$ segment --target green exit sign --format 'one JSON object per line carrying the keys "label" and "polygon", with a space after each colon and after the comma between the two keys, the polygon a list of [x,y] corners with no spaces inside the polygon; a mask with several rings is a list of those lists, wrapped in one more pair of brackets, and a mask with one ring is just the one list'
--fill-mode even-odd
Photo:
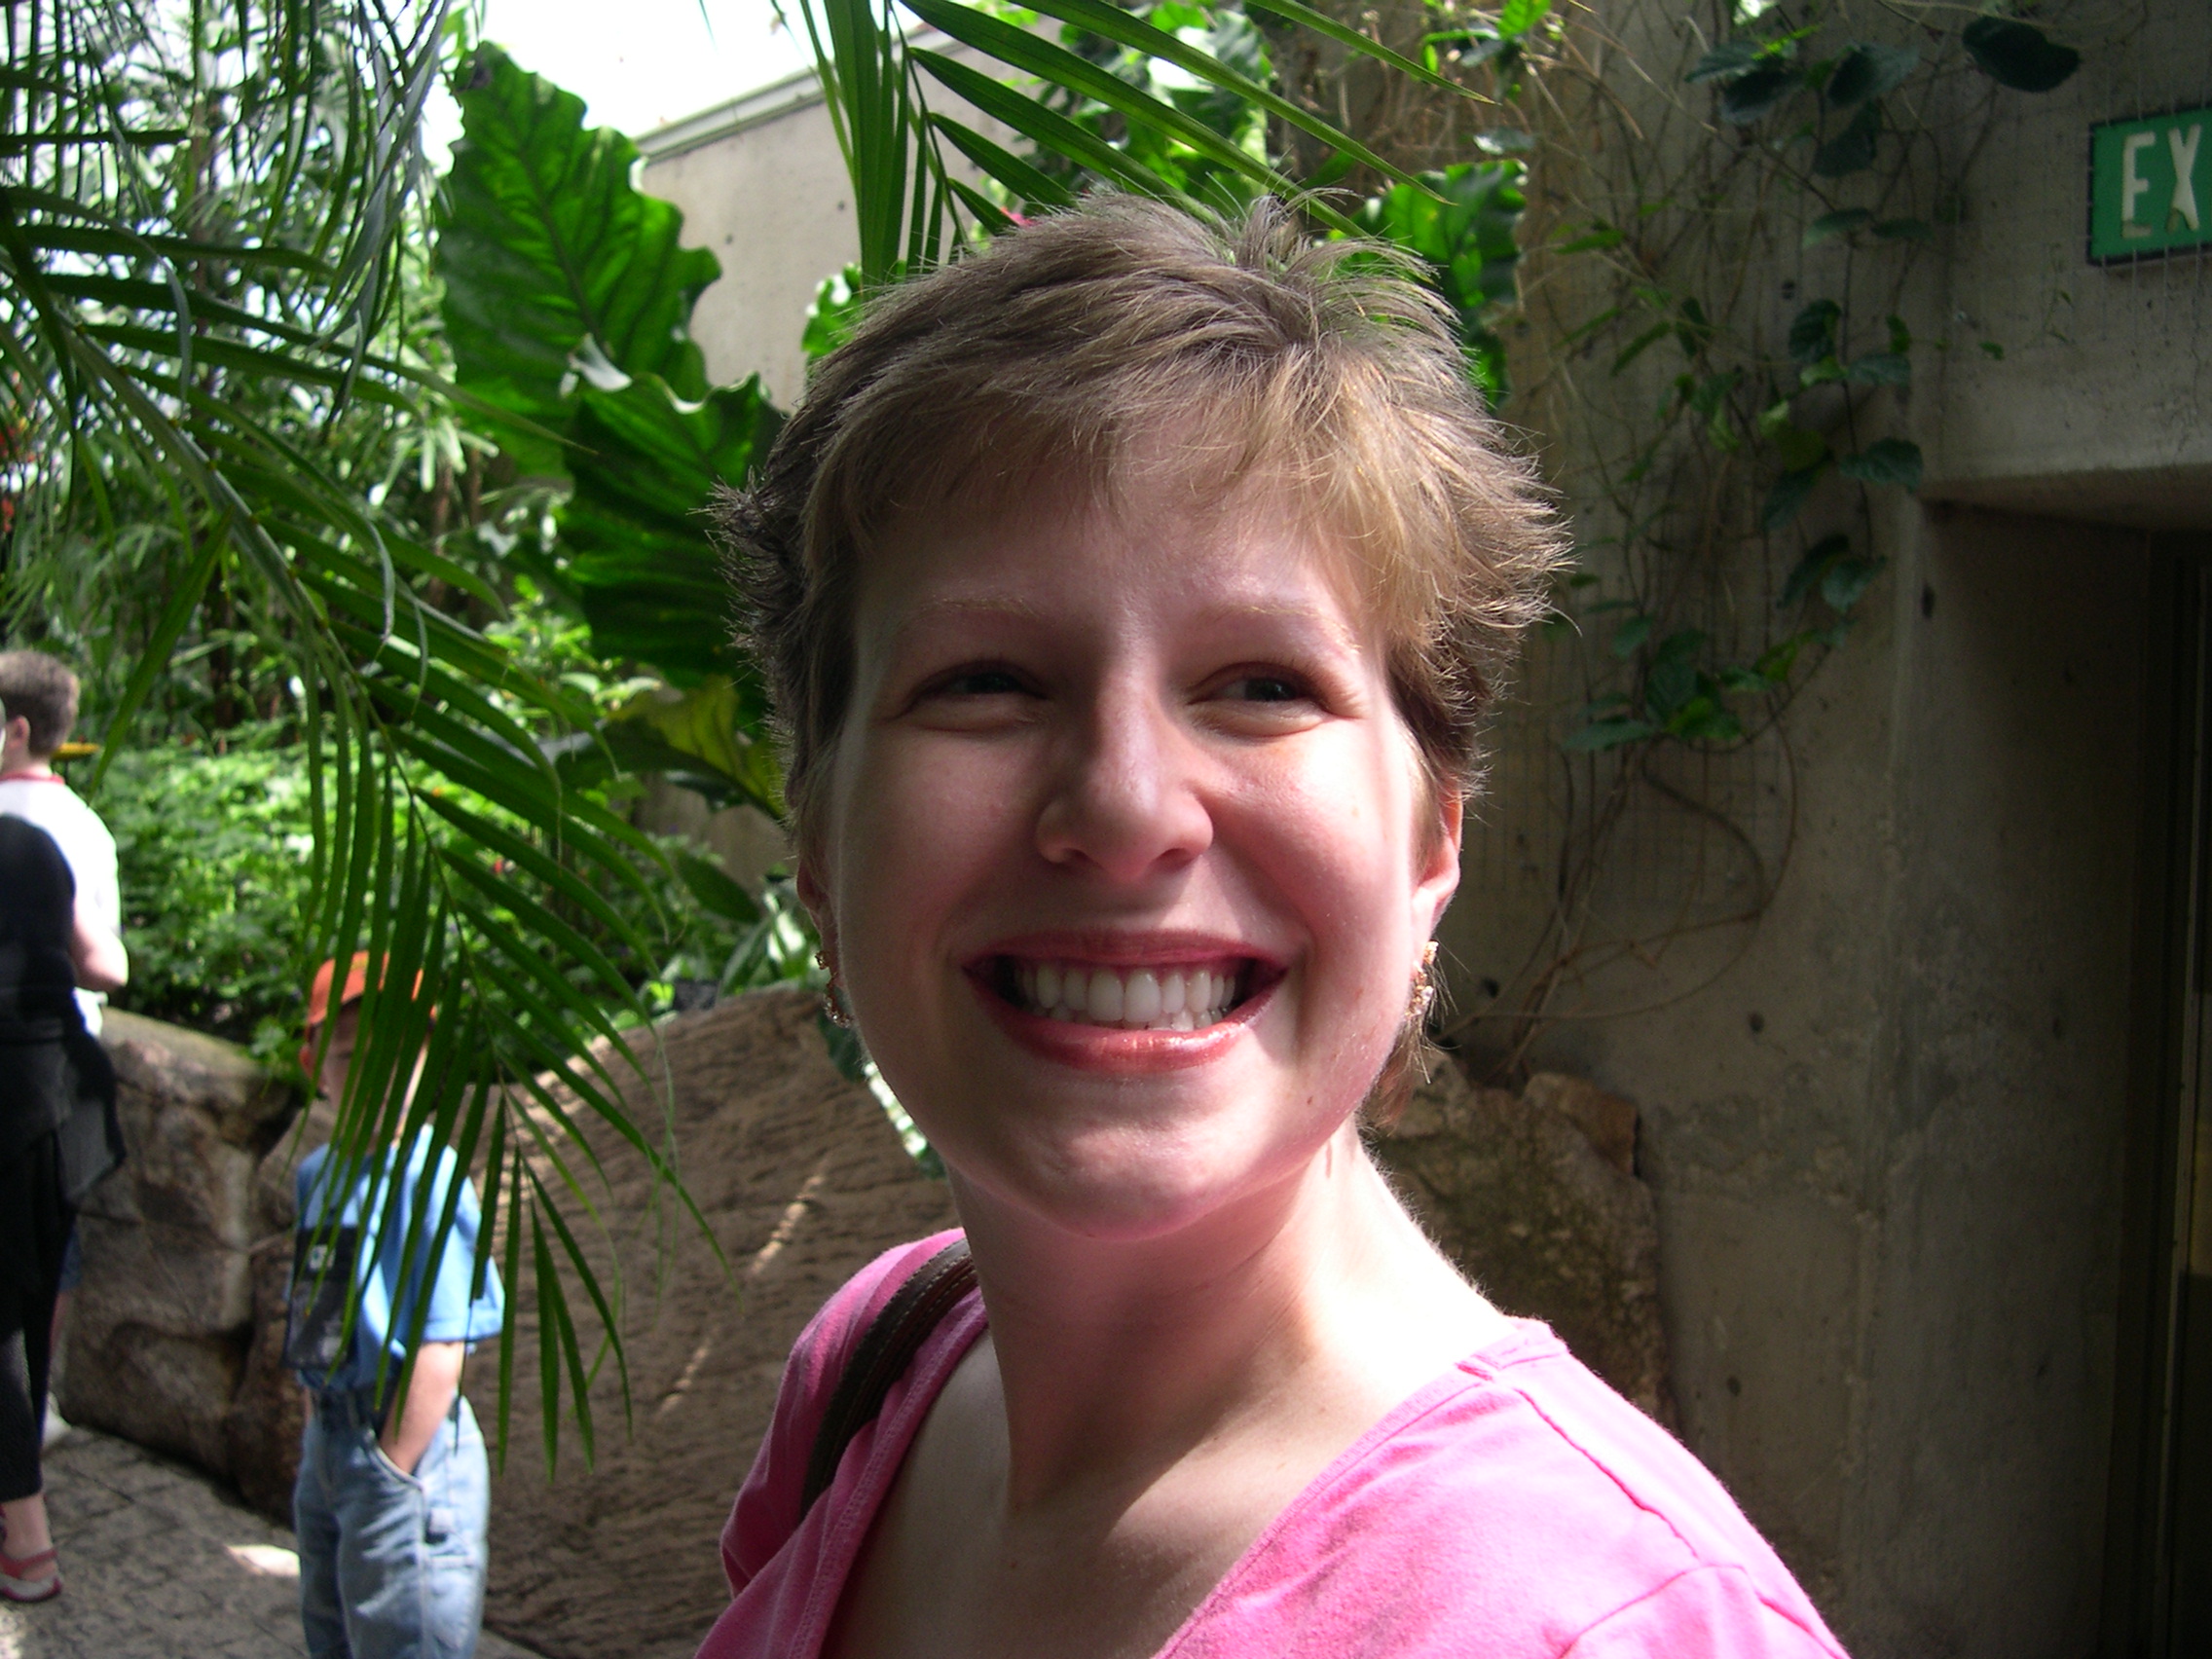
{"label": "green exit sign", "polygon": [[2090,168],[2089,259],[2100,264],[2212,244],[2212,146],[2203,141],[2212,125],[2212,109],[2197,109],[2099,125],[2091,129]]}

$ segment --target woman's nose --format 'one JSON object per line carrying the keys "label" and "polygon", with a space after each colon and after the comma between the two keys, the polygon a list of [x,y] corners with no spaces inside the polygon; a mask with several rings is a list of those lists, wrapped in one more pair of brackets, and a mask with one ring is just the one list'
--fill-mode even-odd
{"label": "woman's nose", "polygon": [[1214,828],[1196,777],[1197,755],[1190,740],[1160,696],[1125,690],[1101,696],[1070,722],[1037,826],[1038,849],[1054,864],[1089,866],[1115,881],[1129,882],[1188,864],[1210,844]]}

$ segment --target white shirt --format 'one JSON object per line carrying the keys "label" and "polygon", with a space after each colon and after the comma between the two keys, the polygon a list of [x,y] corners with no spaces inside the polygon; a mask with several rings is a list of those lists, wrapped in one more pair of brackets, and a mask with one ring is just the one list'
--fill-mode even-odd
{"label": "white shirt", "polygon": [[[88,903],[94,918],[120,937],[120,890],[116,845],[103,821],[58,776],[18,774],[0,780],[0,814],[16,816],[41,827],[54,838],[71,869],[78,899]],[[79,989],[75,993],[88,1030],[95,1036],[101,1031],[105,994]]]}

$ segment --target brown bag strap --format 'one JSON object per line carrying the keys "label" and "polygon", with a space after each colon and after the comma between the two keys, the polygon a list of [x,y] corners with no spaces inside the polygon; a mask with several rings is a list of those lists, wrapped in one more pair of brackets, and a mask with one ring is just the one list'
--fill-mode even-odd
{"label": "brown bag strap", "polygon": [[967,1242],[963,1237],[942,1248],[905,1281],[868,1326],[846,1364],[813,1442],[802,1491],[801,1519],[832,1483],[844,1452],[861,1428],[878,1417],[891,1384],[905,1372],[933,1331],[975,1284],[976,1276]]}

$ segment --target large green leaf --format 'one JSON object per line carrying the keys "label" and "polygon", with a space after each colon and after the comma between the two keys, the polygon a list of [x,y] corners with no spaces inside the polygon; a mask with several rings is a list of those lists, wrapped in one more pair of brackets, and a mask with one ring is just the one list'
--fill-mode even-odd
{"label": "large green leaf", "polygon": [[[908,8],[927,22],[1000,62],[1091,98],[1123,117],[1173,137],[1221,168],[1242,176],[1260,188],[1289,194],[1296,190],[1292,182],[1196,118],[1077,55],[958,0],[907,0]],[[1318,200],[1308,204],[1315,216],[1346,230],[1351,226]],[[1077,11],[1074,0],[1054,0],[1064,10]],[[1186,48],[1189,61],[1211,60]]]}
{"label": "large green leaf", "polygon": [[[1187,71],[1217,92],[1262,109],[1272,117],[1309,133],[1332,148],[1399,182],[1411,182],[1404,170],[1375,153],[1353,136],[1250,78],[1247,74],[1107,0],[1038,0],[1034,9]],[[969,11],[968,7],[947,5],[940,0],[922,0],[922,8],[910,8],[952,34],[958,19],[945,14]]]}
{"label": "large green leaf", "polygon": [[780,820],[784,812],[781,769],[774,747],[765,737],[766,697],[756,680],[748,674],[736,681],[717,675],[679,694],[668,687],[642,693],[603,729],[603,739],[618,760],[638,770],[659,770],[721,807],[744,799]]}
{"label": "large green leaf", "polygon": [[1869,168],[1874,163],[1877,145],[1882,129],[1881,106],[1877,98],[1869,97],[1860,103],[1851,121],[1837,133],[1818,146],[1811,164],[1811,172],[1820,177],[1839,177]]}
{"label": "large green leaf", "polygon": [[1858,42],[1842,56],[1828,82],[1825,94],[1832,104],[1846,107],[1862,100],[1889,92],[1904,82],[1918,65],[1920,54],[1912,47],[1895,47]]}
{"label": "large green leaf", "polygon": [[[720,274],[712,252],[681,247],[682,215],[676,208],[632,187],[636,148],[612,129],[585,127],[583,101],[518,66],[494,45],[479,46],[457,91],[464,124],[441,198],[436,267],[446,286],[442,313],[461,387],[545,427],[558,428],[566,418],[569,395],[579,385],[614,386],[623,377],[657,375],[682,397],[696,400],[708,390],[703,359],[687,329],[697,295]],[[564,459],[544,438],[508,428],[500,440],[530,470],[559,472]]]}
{"label": "large green leaf", "polygon": [[[0,616],[95,639],[124,594],[88,581],[88,610],[69,618],[42,602],[92,549],[129,537],[146,552],[135,582],[156,597],[101,735],[114,755],[186,638],[264,658],[305,753],[313,837],[307,898],[290,943],[302,981],[318,959],[366,949],[387,964],[364,1008],[364,1041],[334,1125],[334,1167],[369,1170],[395,1136],[424,1133],[467,1163],[487,1146],[486,1190],[517,1223],[560,1246],[621,1361],[612,1309],[553,1200],[591,1202],[560,1163],[596,1163],[569,1120],[544,1127],[515,1106],[552,1073],[666,1179],[668,1161],[632,1122],[594,1038],[612,1038],[646,1012],[613,955],[647,943],[606,894],[650,897],[658,848],[589,793],[570,788],[548,752],[597,719],[590,702],[525,667],[461,613],[468,602],[498,611],[498,574],[386,497],[407,438],[455,412],[411,253],[426,232],[418,129],[449,34],[444,0],[240,0],[218,7],[79,0],[11,12],[11,93],[0,102],[0,417],[17,461]],[[615,278],[564,242],[555,264],[587,277],[573,292],[515,288],[549,245],[509,218],[517,260],[462,258],[461,278],[508,281],[479,312],[473,378],[544,410],[582,337],[694,399],[706,392],[696,351],[674,330],[714,266],[663,237],[663,267]],[[418,1244],[436,1249],[455,1219],[371,1183],[366,1208]],[[521,352],[503,325],[547,318],[544,291],[582,317],[549,368],[541,339]],[[626,204],[609,197],[582,204],[575,223],[634,255],[652,241],[604,220]],[[480,142],[469,199],[481,209],[512,207]],[[573,152],[624,174],[627,156],[578,143]],[[523,105],[487,112],[478,99],[476,139]],[[567,111],[533,105],[554,140]],[[534,1143],[557,1181],[518,1161]],[[630,304],[639,282],[658,283],[660,299]],[[549,1309],[574,1352],[566,1306]]]}
{"label": "large green leaf", "polygon": [[646,662],[681,684],[739,670],[728,640],[727,592],[701,515],[717,484],[742,484],[783,423],[756,377],[738,386],[716,388],[696,403],[682,401],[658,376],[646,375],[614,391],[584,389],[576,394],[571,467],[575,489],[560,519],[562,540],[570,554],[567,572],[602,655]]}

